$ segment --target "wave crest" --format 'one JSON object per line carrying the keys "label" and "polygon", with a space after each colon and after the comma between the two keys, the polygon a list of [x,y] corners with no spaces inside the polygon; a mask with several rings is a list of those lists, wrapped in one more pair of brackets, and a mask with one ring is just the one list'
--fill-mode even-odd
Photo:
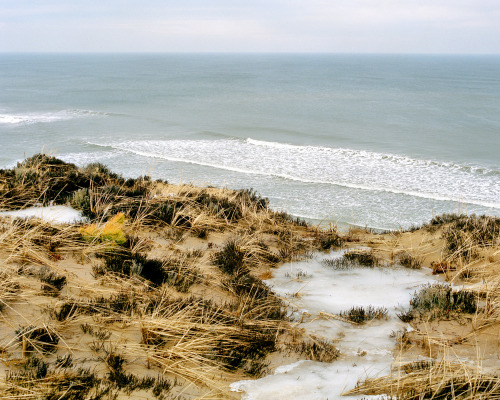
{"label": "wave crest", "polygon": [[348,149],[310,146],[299,146],[273,142],[260,141],[250,138],[245,140],[239,139],[199,140],[180,140],[130,141],[104,144],[90,143],[99,146],[103,146],[147,157],[154,157],[176,162],[196,164],[246,174],[256,174],[320,185],[336,185],[364,191],[382,191],[417,197],[474,204],[492,208],[500,208],[500,186],[499,171],[493,170],[478,166],[414,159],[403,156]]}
{"label": "wave crest", "polygon": [[48,112],[13,114],[0,114],[0,123],[7,124],[23,124],[27,125],[39,123],[48,123],[87,117],[98,116],[106,116],[106,113],[87,110],[71,109],[69,110],[65,110],[54,112]]}

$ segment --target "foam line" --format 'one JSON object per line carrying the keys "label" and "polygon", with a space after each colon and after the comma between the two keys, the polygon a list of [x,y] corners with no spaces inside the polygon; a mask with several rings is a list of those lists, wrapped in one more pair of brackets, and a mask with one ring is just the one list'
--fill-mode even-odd
{"label": "foam line", "polygon": [[92,116],[106,116],[109,114],[89,110],[70,109],[54,112],[31,113],[11,114],[0,114],[0,123],[5,124],[25,124],[48,123],[61,121]]}
{"label": "foam line", "polygon": [[273,177],[311,184],[339,186],[359,190],[385,192],[440,201],[448,201],[471,204],[492,208],[500,208],[500,202],[494,190],[495,183],[498,187],[500,182],[495,176],[488,176],[471,168],[467,169],[457,164],[440,163],[432,160],[416,160],[405,157],[354,150],[298,146],[269,142],[261,149],[262,144],[254,145],[253,141],[233,139],[229,140],[181,140],[159,141],[133,141],[106,144],[88,143],[96,146],[112,148],[146,157],[152,157],[174,162],[188,163],[240,173]]}

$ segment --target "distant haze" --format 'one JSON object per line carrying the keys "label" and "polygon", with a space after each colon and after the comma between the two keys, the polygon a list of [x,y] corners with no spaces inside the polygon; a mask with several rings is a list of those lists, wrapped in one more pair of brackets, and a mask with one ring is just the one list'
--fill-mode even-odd
{"label": "distant haze", "polygon": [[91,0],[74,2],[59,0],[1,0],[0,5],[0,52],[322,52],[363,53],[500,53],[500,0],[256,0],[246,1],[212,0],[146,0],[141,2],[129,0]]}

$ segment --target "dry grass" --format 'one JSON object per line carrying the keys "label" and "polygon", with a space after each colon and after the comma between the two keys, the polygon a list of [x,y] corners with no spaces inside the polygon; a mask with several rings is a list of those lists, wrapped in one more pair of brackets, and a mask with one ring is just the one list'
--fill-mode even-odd
{"label": "dry grass", "polygon": [[345,395],[358,395],[362,394],[373,395],[384,395],[394,398],[408,400],[441,399],[462,399],[466,400],[487,399],[500,399],[500,376],[482,374],[477,368],[472,368],[463,363],[453,362],[442,359],[441,361],[429,363],[425,362],[415,362],[404,364],[389,376],[366,380],[357,384],[356,388],[342,394]]}
{"label": "dry grass", "polygon": [[[125,180],[98,163],[82,169],[42,154],[25,161],[14,170],[0,172],[0,205],[7,210],[38,204],[71,204],[90,219],[88,223],[77,225],[55,225],[38,220],[0,219],[0,260],[5,266],[0,284],[0,306],[2,315],[0,343],[6,377],[0,382],[0,398],[41,398],[96,399],[127,395],[165,398],[228,398],[228,382],[245,376],[261,376],[267,369],[266,355],[280,350],[279,341],[290,328],[286,309],[254,273],[300,255],[315,247],[309,229],[284,213],[276,213],[268,209],[267,201],[250,190],[239,191],[168,184],[143,178]],[[232,275],[225,274],[212,264],[215,255],[231,237],[242,253],[242,270]],[[324,349],[334,351],[319,339],[307,349],[320,357]],[[197,241],[199,249],[187,249],[182,241]],[[218,238],[222,241],[219,245],[209,241]]]}
{"label": "dry grass", "polygon": [[57,261],[63,257],[69,256],[84,257],[110,247],[108,243],[95,241],[91,242],[86,242],[76,226],[58,226],[39,220],[29,220],[5,218],[0,218],[0,245],[3,252],[7,254],[6,262],[29,263],[33,263],[37,265],[46,265],[54,268]]}
{"label": "dry grass", "polygon": [[[445,215],[436,217],[422,228],[415,228],[410,232],[399,232],[387,235],[361,234],[361,244],[372,247],[376,253],[389,261],[431,269],[434,274],[443,274],[441,278],[458,286],[453,289],[446,283],[425,286],[416,291],[411,301],[409,311],[399,314],[401,319],[412,327],[394,335],[400,345],[398,359],[405,360],[403,366],[397,366],[391,375],[367,380],[358,384],[356,388],[346,394],[370,394],[402,399],[500,399],[497,362],[498,346],[498,330],[500,326],[500,262],[499,258],[500,220],[495,217],[455,215]],[[430,362],[407,362],[425,356]]]}
{"label": "dry grass", "polygon": [[[98,164],[83,169],[43,155],[27,160],[12,171],[0,171],[0,206],[10,209],[48,203],[73,204],[92,220],[79,226],[54,225],[35,220],[0,219],[0,300],[1,326],[0,349],[6,375],[0,382],[1,398],[105,399],[117,396],[152,398],[228,398],[228,383],[246,376],[258,377],[266,374],[269,355],[278,352],[329,363],[340,355],[331,339],[308,336],[290,324],[289,311],[262,281],[278,263],[304,257],[311,250],[335,248],[349,243],[333,226],[326,230],[310,227],[284,213],[270,210],[266,200],[252,192],[169,184],[142,178],[125,180]],[[500,288],[497,219],[446,217],[431,224],[433,238],[439,237],[439,259],[411,243],[389,251],[409,255],[403,260],[412,268],[429,265],[431,260],[448,263],[454,267],[443,272],[449,281],[469,279],[476,284],[470,289],[479,306],[474,314],[467,314],[476,329],[465,338],[474,342],[474,336],[495,328],[500,321]],[[428,398],[452,398],[454,391],[468,398],[498,398],[498,379],[449,358],[422,368],[402,368],[390,376],[358,385],[356,393],[381,393],[408,398],[422,392]],[[330,267],[345,269],[352,265],[384,265],[389,257],[378,251],[348,251],[341,264]],[[425,352],[440,348],[439,355],[455,346],[452,339],[415,327],[425,337]],[[343,317],[323,314],[324,318],[347,320],[352,313]],[[123,213],[119,227],[112,218]],[[411,324],[429,322],[418,316]],[[372,234],[369,245],[374,247],[378,240]],[[437,325],[449,312],[433,321]]]}

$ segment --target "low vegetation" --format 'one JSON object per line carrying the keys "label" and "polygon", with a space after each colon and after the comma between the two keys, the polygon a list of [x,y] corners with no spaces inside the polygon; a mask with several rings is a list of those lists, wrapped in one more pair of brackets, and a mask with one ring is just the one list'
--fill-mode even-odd
{"label": "low vegetation", "polygon": [[321,263],[326,267],[330,269],[337,270],[350,270],[357,267],[367,267],[372,268],[380,264],[380,260],[370,251],[358,250],[353,249],[346,252],[340,257],[336,257],[329,259],[327,258],[322,260]]}
{"label": "low vegetation", "polygon": [[[186,392],[223,398],[233,376],[261,376],[268,371],[267,355],[284,350],[284,339],[291,327],[289,311],[255,273],[259,268],[270,268],[283,261],[297,258],[315,248],[316,244],[307,238],[315,235],[304,222],[285,213],[269,210],[268,201],[251,190],[200,188],[188,185],[177,186],[147,178],[124,179],[101,164],[94,164],[81,168],[46,155],[36,155],[11,170],[0,170],[0,207],[8,210],[37,205],[67,204],[81,211],[87,221],[73,225],[58,225],[36,220],[0,218],[1,263],[12,266],[3,272],[0,288],[0,311],[10,322],[5,328],[12,335],[0,344],[7,375],[0,383],[0,397],[17,398],[29,394],[27,398],[62,399],[109,399],[126,396],[163,399],[182,398]],[[330,361],[338,354],[332,343],[318,339],[296,350],[299,357]],[[181,243],[189,240],[197,242],[197,248],[189,248]],[[211,242],[216,237],[225,238],[218,243]],[[332,231],[324,237],[334,238]]]}
{"label": "low vegetation", "polygon": [[435,363],[417,363],[403,364],[396,373],[383,377],[371,379],[358,383],[357,387],[344,393],[344,395],[357,395],[366,393],[383,395],[388,394],[399,399],[417,400],[434,399],[462,399],[466,400],[483,399],[497,399],[500,395],[500,376],[484,374],[478,370],[470,367],[463,363],[453,363],[443,359]]}
{"label": "low vegetation", "polygon": [[[489,284],[487,288],[455,290],[450,284],[426,285],[414,293],[407,310],[398,316],[418,330],[419,322],[429,324],[457,317],[473,319],[477,332],[495,327],[500,317],[498,257],[486,251],[497,249],[500,224],[498,218],[446,215],[435,218],[422,229],[444,244],[438,257],[429,258],[426,253],[395,244],[386,255],[372,233],[366,241],[358,233],[345,236],[334,227],[319,229],[284,212],[270,211],[268,201],[251,190],[235,190],[177,185],[144,177],[124,179],[100,163],[81,168],[46,155],[37,155],[18,164],[14,169],[0,171],[0,208],[10,210],[38,205],[66,204],[82,211],[87,220],[68,226],[35,220],[0,218],[0,308],[2,337],[0,343],[4,372],[0,382],[0,398],[75,399],[155,398],[160,399],[227,398],[229,382],[245,377],[265,376],[281,356],[332,363],[341,356],[335,339],[316,337],[301,329],[295,313],[264,282],[278,264],[307,257],[311,252],[344,248],[342,258],[324,258],[323,266],[337,270],[383,267],[397,263],[410,269],[432,266],[448,280],[479,277]],[[498,377],[434,360],[426,364],[409,364],[396,375],[359,383],[355,393],[377,393],[405,398],[475,398],[498,398]],[[355,306],[334,317],[342,323],[363,324],[372,320],[390,318],[385,308]],[[384,241],[400,241],[405,232],[384,234]],[[311,276],[299,270],[289,278],[306,280]]]}
{"label": "low vegetation", "polygon": [[355,306],[347,311],[341,311],[340,316],[345,318],[350,321],[357,324],[362,324],[368,321],[376,319],[383,319],[387,318],[388,312],[387,308],[381,307],[374,307],[370,305],[369,307]]}
{"label": "low vegetation", "polygon": [[477,294],[463,289],[454,291],[449,284],[443,284],[438,283],[426,285],[413,295],[410,301],[410,309],[397,315],[404,322],[408,322],[418,317],[419,318],[433,319],[458,313],[463,313],[472,314],[476,312],[478,308],[477,303]]}
{"label": "low vegetation", "polygon": [[406,268],[413,269],[420,269],[422,265],[423,261],[423,257],[419,256],[414,256],[407,252],[403,252],[397,255],[397,262],[401,265]]}

